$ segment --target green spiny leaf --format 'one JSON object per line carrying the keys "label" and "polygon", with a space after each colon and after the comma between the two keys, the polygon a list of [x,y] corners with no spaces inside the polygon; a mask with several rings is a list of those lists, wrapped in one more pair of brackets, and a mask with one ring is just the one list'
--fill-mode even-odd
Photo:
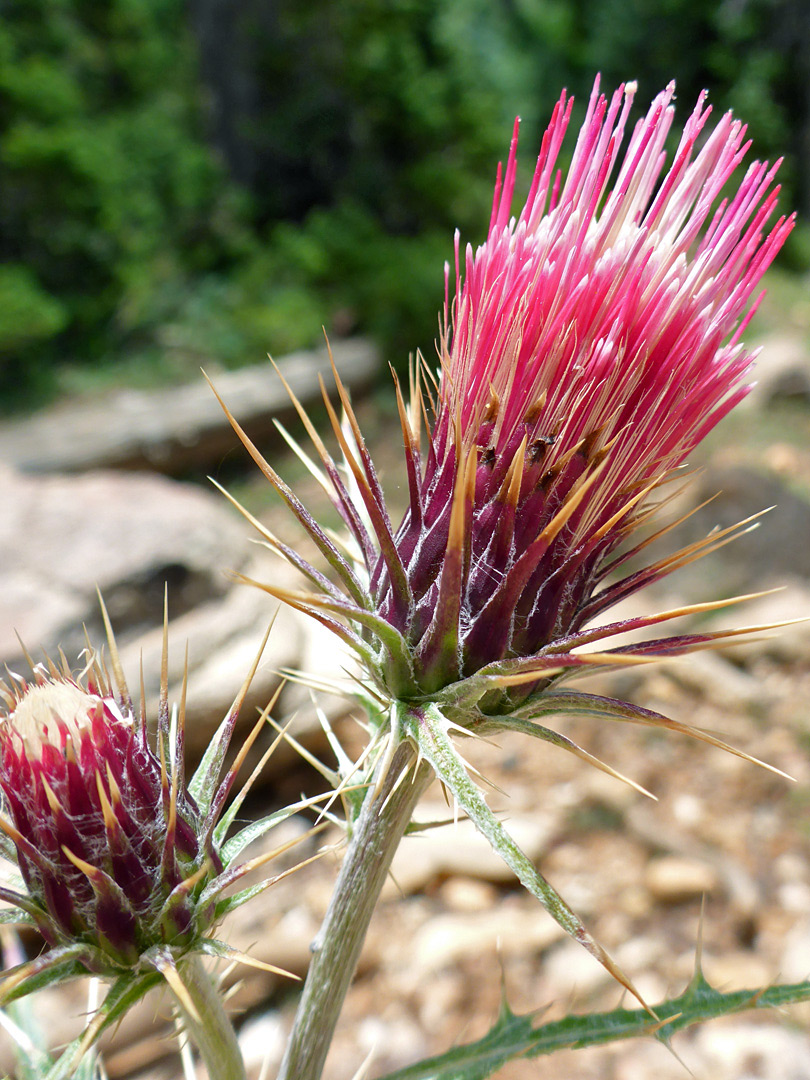
{"label": "green spiny leaf", "polygon": [[643,1009],[630,1010],[621,1008],[602,1013],[571,1016],[535,1027],[532,1015],[517,1016],[505,1005],[493,1028],[481,1039],[387,1075],[381,1080],[485,1080],[510,1060],[537,1057],[563,1049],[575,1049],[605,1044],[635,1037],[652,1036],[667,1045],[673,1034],[700,1022],[753,1009],[778,1007],[810,1000],[810,982],[722,993],[700,978],[694,980],[682,995],[656,1005],[655,1012],[665,1023],[659,1024]]}
{"label": "green spiny leaf", "polygon": [[[4,1005],[45,987],[52,986],[70,979],[87,974],[87,969],[81,962],[79,958],[87,953],[87,947],[82,944],[74,944],[49,950],[37,959],[3,972],[4,980],[0,982],[0,996]],[[4,988],[13,977],[26,971],[25,977],[8,990]]]}
{"label": "green spiny leaf", "polygon": [[576,915],[547,881],[500,823],[487,805],[482,792],[470,777],[463,760],[453,745],[449,735],[452,725],[433,704],[403,711],[403,729],[417,744],[422,755],[430,764],[464,811],[529,892],[536,897],[562,928],[585,947],[613,977],[638,997],[631,983],[607,953],[589,933]]}
{"label": "green spiny leaf", "polygon": [[215,922],[219,922],[223,917],[261,893],[274,882],[272,878],[248,887],[216,903],[215,908]]}
{"label": "green spiny leaf", "polygon": [[220,852],[223,863],[226,867],[235,859],[246,846],[300,810],[312,806],[312,800],[301,800],[248,825],[225,843],[222,844],[235,815],[231,806],[223,816],[214,831],[214,841]]}
{"label": "green spiny leaf", "polygon": [[222,765],[232,733],[233,718],[230,711],[218,728],[210,742],[195,772],[188,785],[188,792],[196,802],[203,816],[208,813],[217,789]]}
{"label": "green spiny leaf", "polygon": [[529,720],[522,719],[518,716],[498,717],[478,728],[477,732],[483,736],[496,732],[508,730],[522,733],[549,743],[566,751],[616,779],[629,785],[650,798],[655,798],[652,794],[635,782],[591,754],[562,734]]}
{"label": "green spiny leaf", "polygon": [[474,1043],[456,1047],[444,1054],[425,1060],[386,1076],[383,1080],[485,1080],[513,1058],[522,1056],[529,1039],[534,1032],[532,1015],[518,1016],[504,1002],[495,1025],[483,1038]]}
{"label": "green spiny leaf", "polygon": [[231,960],[235,950],[225,942],[219,940],[214,938],[206,938],[201,942],[200,951],[205,955],[217,958]]}

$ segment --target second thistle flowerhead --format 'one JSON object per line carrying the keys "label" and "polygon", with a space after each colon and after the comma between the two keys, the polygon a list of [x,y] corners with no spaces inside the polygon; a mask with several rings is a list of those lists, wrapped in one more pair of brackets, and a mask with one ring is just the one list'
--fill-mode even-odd
{"label": "second thistle flowerhead", "polygon": [[50,946],[64,946],[80,941],[85,945],[84,965],[100,975],[114,975],[138,962],[140,955],[158,943],[174,947],[193,942],[213,920],[213,907],[197,905],[202,884],[223,866],[210,842],[204,851],[199,810],[184,788],[170,791],[165,767],[149,747],[144,730],[110,692],[103,679],[91,678],[85,687],[65,673],[37,669],[33,684],[21,683],[6,689],[8,705],[0,720],[0,787],[9,818],[3,829],[15,845],[18,863],[30,900],[26,906]]}
{"label": "second thistle flowerhead", "polygon": [[[324,481],[356,543],[356,561],[347,559],[263,460],[262,467],[306,526],[342,582],[339,590],[282,544],[275,545],[309,576],[321,595],[274,592],[328,624],[354,647],[383,700],[436,701],[466,728],[487,715],[505,713],[546,689],[564,671],[597,661],[574,650],[631,626],[584,629],[618,600],[695,556],[694,549],[621,578],[616,572],[639,549],[626,541],[654,512],[649,497],[665,484],[706,433],[743,397],[753,355],[739,342],[757,285],[793,225],[783,217],[767,230],[776,205],[775,166],[755,161],[729,190],[746,152],[745,127],[728,112],[711,129],[704,93],[687,121],[668,169],[664,147],[674,119],[674,83],[657,96],[622,148],[637,87],[627,83],[607,99],[596,82],[566,174],[557,167],[573,105],[563,92],[544,137],[525,205],[512,215],[517,169],[517,123],[505,172],[499,169],[488,236],[477,252],[456,242],[455,298],[446,300],[438,380],[423,365],[413,376],[410,407],[399,397],[409,496],[408,510],[397,528],[391,522],[371,459],[338,379],[347,422],[343,427],[327,401],[350,476],[347,484],[309,424],[325,466]],[[675,652],[687,644],[671,640],[645,645],[643,655]],[[597,659],[629,663],[632,652],[618,650]]]}
{"label": "second thistle flowerhead", "polygon": [[280,970],[237,952],[213,935],[223,917],[275,880],[233,891],[242,876],[284,850],[240,862],[244,847],[309,802],[295,804],[237,831],[232,826],[258,770],[228,802],[241,765],[267,720],[269,705],[226,770],[224,760],[236,720],[259,658],[192,777],[187,782],[184,767],[185,689],[180,709],[171,714],[168,706],[166,637],[156,747],[148,735],[145,710],[134,710],[108,623],[113,676],[99,654],[89,651],[84,671],[74,676],[65,662],[33,665],[30,681],[13,674],[0,683],[0,853],[19,869],[18,879],[0,886],[0,898],[12,907],[2,912],[3,920],[34,924],[49,947],[37,958],[1,973],[0,1002],[9,1001],[47,985],[90,972],[112,982],[112,988],[84,1035],[84,1048],[154,985],[166,980],[179,1000],[184,1001],[184,960],[196,953],[235,959],[272,971]]}

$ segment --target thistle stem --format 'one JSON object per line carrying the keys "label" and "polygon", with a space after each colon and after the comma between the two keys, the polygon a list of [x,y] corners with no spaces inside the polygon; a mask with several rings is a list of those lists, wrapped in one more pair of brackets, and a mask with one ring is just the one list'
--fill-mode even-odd
{"label": "thistle stem", "polygon": [[[432,778],[432,771],[424,762],[413,766],[414,750],[410,744],[402,743],[395,752],[384,777],[375,777],[354,826],[347,851],[325,919],[311,948],[313,956],[278,1080],[319,1080],[342,1006],[356,967],[369,923],[397,847],[411,819],[414,808]],[[410,775],[402,775],[411,765]]]}
{"label": "thistle stem", "polygon": [[[191,1041],[196,1047],[206,1067],[210,1080],[245,1080],[246,1072],[234,1029],[224,1010],[221,997],[198,957],[192,956],[182,962],[179,973],[188,998],[184,999],[172,989],[172,994],[186,1031]],[[189,1003],[195,1008],[196,1016],[189,1009]]]}

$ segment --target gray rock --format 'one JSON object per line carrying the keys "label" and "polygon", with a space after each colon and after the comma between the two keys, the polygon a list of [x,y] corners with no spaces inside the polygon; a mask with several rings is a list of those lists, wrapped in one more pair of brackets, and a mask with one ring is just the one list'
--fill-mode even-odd
{"label": "gray rock", "polygon": [[650,860],[645,875],[645,884],[656,901],[663,904],[675,904],[700,898],[716,891],[719,885],[719,877],[715,869],[709,864],[698,859],[670,855],[666,855]]}
{"label": "gray rock", "polygon": [[721,1024],[709,1024],[696,1030],[694,1040],[696,1061],[690,1056],[686,1060],[693,1063],[694,1072],[722,1080],[737,1078],[757,1078],[761,1080],[802,1080],[810,1074],[810,1043],[806,1031],[790,1030],[785,1023],[771,1021],[754,1024],[746,1017],[735,1022],[731,1021]]}
{"label": "gray rock", "polygon": [[682,512],[710,498],[711,502],[678,527],[654,552],[658,557],[706,537],[713,529],[724,529],[773,506],[753,530],[714,553],[679,570],[668,580],[667,587],[691,602],[702,601],[784,585],[787,578],[810,579],[810,502],[773,476],[745,466],[708,468],[684,494]]}
{"label": "gray rock", "polygon": [[83,622],[94,640],[102,635],[96,588],[101,590],[122,643],[162,622],[164,583],[168,582],[171,612],[179,614],[225,593],[230,586],[222,570],[243,564],[247,551],[242,528],[220,499],[212,493],[157,476],[96,471],[79,476],[26,477],[8,468],[0,468],[0,496],[4,508],[0,528],[0,654],[12,668],[24,663],[15,630],[31,652],[43,649],[52,653],[60,644],[70,658],[84,647]]}
{"label": "gray rock", "polygon": [[[0,425],[0,459],[26,472],[71,472],[102,467],[145,468],[176,475],[215,464],[237,446],[237,440],[214,394],[201,375],[193,384],[150,391],[120,390],[101,401],[57,406],[25,419]],[[258,440],[274,432],[273,418],[292,412],[289,396],[270,361],[231,372],[210,373],[218,391],[251,437]],[[304,402],[320,399],[319,374],[331,382],[329,354],[326,349],[296,353],[280,360],[278,365],[295,394]],[[370,382],[379,368],[377,348],[365,340],[336,341],[331,350],[344,384],[353,388]]]}
{"label": "gray rock", "polygon": [[[164,586],[169,583],[169,701],[179,702],[188,645],[187,748],[191,762],[199,757],[246,679],[271,620],[275,623],[243,706],[233,745],[237,745],[282,683],[284,669],[317,671],[320,680],[345,680],[346,657],[331,634],[307,617],[280,606],[260,590],[232,582],[225,571],[239,568],[254,578],[299,587],[299,575],[280,559],[265,553],[248,567],[245,528],[218,494],[155,475],[97,471],[78,476],[27,476],[0,467],[0,494],[5,510],[0,523],[0,665],[25,676],[29,670],[21,641],[35,660],[62,650],[74,666],[85,646],[84,626],[93,646],[102,647],[105,637],[96,589],[100,589],[109,611],[131,693],[138,699],[141,667],[148,717],[156,718],[161,666]],[[297,713],[291,732],[309,742],[323,733],[306,688],[292,681],[284,688],[273,714],[276,721]],[[347,712],[348,700],[335,695],[319,699],[320,708],[333,720]],[[268,778],[290,763],[295,751],[282,743],[267,770]],[[249,767],[274,738],[270,729],[258,739]]]}
{"label": "gray rock", "polygon": [[752,374],[756,381],[752,390],[741,405],[741,409],[764,408],[775,398],[795,398],[810,403],[810,351],[805,340],[797,335],[785,333],[772,336],[764,344],[757,358]]}
{"label": "gray rock", "polygon": [[491,910],[464,914],[455,913],[438,915],[422,926],[416,935],[405,943],[400,942],[398,951],[406,954],[412,965],[410,974],[415,987],[441,969],[480,957],[482,953],[490,952],[506,959],[517,957],[524,959],[542,952],[564,936],[564,932],[552,918],[545,917],[532,906],[512,903],[506,911],[504,905],[499,905]]}

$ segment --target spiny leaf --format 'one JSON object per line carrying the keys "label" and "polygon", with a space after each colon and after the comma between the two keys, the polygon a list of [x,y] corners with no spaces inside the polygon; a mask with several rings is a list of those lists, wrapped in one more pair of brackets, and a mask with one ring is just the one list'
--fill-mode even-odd
{"label": "spiny leaf", "polygon": [[483,1038],[472,1044],[456,1047],[444,1054],[425,1060],[386,1076],[382,1080],[486,1080],[511,1059],[524,1055],[526,1046],[534,1032],[532,1015],[517,1016],[504,1006],[494,1026]]}
{"label": "spiny leaf", "polygon": [[480,790],[470,777],[468,770],[449,738],[450,723],[435,706],[430,705],[403,712],[403,729],[416,743],[422,756],[432,765],[438,777],[453,795],[459,805],[514,873],[527,890],[535,896],[563,929],[583,945],[603,966],[610,974],[644,1004],[630,981],[602,947],[589,933],[576,915],[543,877],[501,824],[487,805]]}
{"label": "spiny leaf", "polygon": [[263,537],[261,542],[270,550],[278,554],[296,568],[318,588],[327,594],[339,597],[344,595],[325,575],[315,568],[293,548],[283,542],[252,514],[245,507],[214,479],[209,477],[210,481]]}
{"label": "spiny leaf", "polygon": [[78,958],[87,954],[87,947],[82,944],[73,944],[51,949],[41,956],[3,972],[5,977],[0,982],[0,1001],[4,1004],[24,996],[46,986],[51,986],[78,976],[87,974],[87,970]]}
{"label": "spiny leaf", "polygon": [[[314,798],[300,800],[248,825],[224,844],[221,848],[221,855],[224,865],[228,866],[241,852],[246,846],[300,810],[306,809],[331,796],[332,792],[328,792]],[[220,843],[220,839],[215,833],[215,839]]]}
{"label": "spiny leaf", "polygon": [[[559,678],[569,673],[575,677],[577,672],[590,674],[598,671],[659,662],[657,656],[635,656],[614,650],[601,652],[573,653],[555,653],[547,652],[527,657],[511,658],[490,663],[471,676],[448,685],[435,695],[439,706],[449,714],[473,713],[477,704],[490,690]],[[549,692],[544,687],[540,700]]]}
{"label": "spiny leaf", "polygon": [[172,952],[169,948],[156,947],[147,951],[144,955],[158,970],[168,985],[177,1005],[186,1019],[201,1025],[202,1020],[195,1002]]}
{"label": "spiny leaf", "polygon": [[[215,922],[217,922],[227,914],[246,903],[273,885],[312,863],[318,860],[330,851],[334,851],[337,845],[322,848],[313,855],[290,867],[276,875],[255,884],[216,902],[215,907]],[[255,868],[249,865],[249,869]]]}
{"label": "spiny leaf", "polygon": [[769,511],[766,509],[727,528],[710,534],[701,540],[688,545],[673,554],[645,567],[610,585],[594,596],[583,608],[581,614],[582,622],[590,622],[604,611],[618,603],[623,598],[691,563],[712,553],[759,527],[756,518]]}
{"label": "spiny leaf", "polygon": [[562,734],[528,720],[515,716],[508,716],[503,718],[495,718],[488,724],[476,729],[478,734],[485,736],[492,731],[512,730],[535,737],[566,750],[575,756],[610,776],[630,786],[640,793],[656,801],[657,797],[639,784],[591,754]]}
{"label": "spiny leaf", "polygon": [[703,1021],[756,1009],[773,1008],[810,1000],[810,982],[722,993],[701,980],[691,984],[681,996],[659,1003],[654,1011],[664,1022],[655,1022],[645,1010],[617,1009],[602,1013],[570,1016],[535,1027],[532,1014],[517,1016],[505,1005],[492,1029],[482,1039],[386,1075],[382,1080],[486,1080],[510,1060],[535,1058],[563,1049],[575,1049],[605,1044],[636,1037],[652,1036],[666,1045],[674,1033]]}
{"label": "spiny leaf", "polygon": [[778,768],[748,754],[699,728],[670,719],[664,715],[621,700],[581,692],[560,690],[543,694],[536,701],[520,711],[524,717],[535,717],[550,713],[586,715],[643,725],[654,726],[689,736],[731,754],[789,780],[794,779]]}
{"label": "spiny leaf", "polygon": [[[240,710],[253,680],[272,627],[272,622],[264,637],[250,670],[226,716],[210,741],[199,765],[188,785],[188,792],[196,802],[201,812],[206,815],[210,813],[219,785],[219,779],[225,757]],[[207,825],[209,832],[214,824],[208,821]]]}
{"label": "spiny leaf", "polygon": [[269,885],[275,883],[273,879],[266,879],[235,893],[222,900],[216,902],[215,909],[215,919],[217,923],[223,918],[234,910],[266,891]]}
{"label": "spiny leaf", "polygon": [[233,726],[232,718],[230,713],[222,722],[209,743],[201,760],[188,785],[188,791],[203,813],[207,812],[217,789],[220,770],[231,735]]}
{"label": "spiny leaf", "polygon": [[362,604],[364,593],[362,587],[350,567],[325,532],[279,475],[275,472],[238,423],[208,378],[203,372],[232,427],[253,459],[315,543],[323,556],[345,584],[347,588],[357,602]]}
{"label": "spiny leaf", "polygon": [[333,406],[330,402],[322,377],[320,383],[325,407],[346,463],[353,477],[369,518],[381,555],[385,562],[397,602],[403,611],[407,611],[413,600],[407,575],[394,539],[394,533],[373,463],[365,445],[361,432],[336,369],[333,364],[333,374],[345,415],[349,423],[357,452],[357,456],[353,453]]}
{"label": "spiny leaf", "polygon": [[[207,843],[214,830],[228,796],[243,764],[256,739],[267,723],[268,716],[276,704],[284,686],[283,681],[276,689],[270,700],[261,712],[254,726],[242,742],[234,760],[221,783],[212,801],[202,832],[203,845]],[[243,788],[235,798],[229,811],[231,821],[241,805],[247,791]],[[277,738],[262,756],[260,763],[262,767],[273,753],[279,740]],[[249,779],[247,786],[248,791],[252,782]],[[223,839],[228,827],[222,834]]]}
{"label": "spiny leaf", "polygon": [[[236,574],[233,580],[255,587],[281,601],[289,606],[301,611],[323,623],[350,648],[354,650],[367,665],[373,663],[373,652],[356,633],[351,624],[356,623],[364,626],[369,622],[379,638],[385,634],[384,620],[379,617],[356,606],[347,598],[332,598],[314,593],[291,590],[265,582],[260,582],[242,574]],[[345,625],[323,615],[323,612],[335,613],[346,620],[349,625]],[[397,633],[388,623],[390,632]]]}
{"label": "spiny leaf", "polygon": [[[207,885],[200,896],[200,904],[205,905],[227,888],[253,870],[271,861],[324,829],[328,823],[323,822],[296,836],[273,849],[256,856],[236,867],[228,867],[216,878]],[[276,876],[273,880],[278,880],[284,874]],[[292,869],[305,864],[301,863]]]}
{"label": "spiny leaf", "polygon": [[359,546],[368,565],[372,562],[376,551],[363,521],[341,476],[335,461],[329,453],[301,403],[295,395],[276,364],[273,364],[316,449],[325,469],[325,474],[321,471],[279,421],[275,420],[275,425],[288,444],[317,480],[337,509]]}
{"label": "spiny leaf", "polygon": [[554,642],[548,652],[565,651],[618,635],[647,628],[664,622],[684,617],[702,616],[734,605],[751,601],[782,591],[778,588],[765,590],[749,594],[742,594],[721,600],[691,604],[647,615],[635,617],[578,631]]}
{"label": "spiny leaf", "polygon": [[300,981],[300,976],[251,956],[232,947],[226,943],[218,940],[209,938],[202,943],[201,950],[204,954],[214,957],[227,960],[233,963],[240,963],[268,973]]}

